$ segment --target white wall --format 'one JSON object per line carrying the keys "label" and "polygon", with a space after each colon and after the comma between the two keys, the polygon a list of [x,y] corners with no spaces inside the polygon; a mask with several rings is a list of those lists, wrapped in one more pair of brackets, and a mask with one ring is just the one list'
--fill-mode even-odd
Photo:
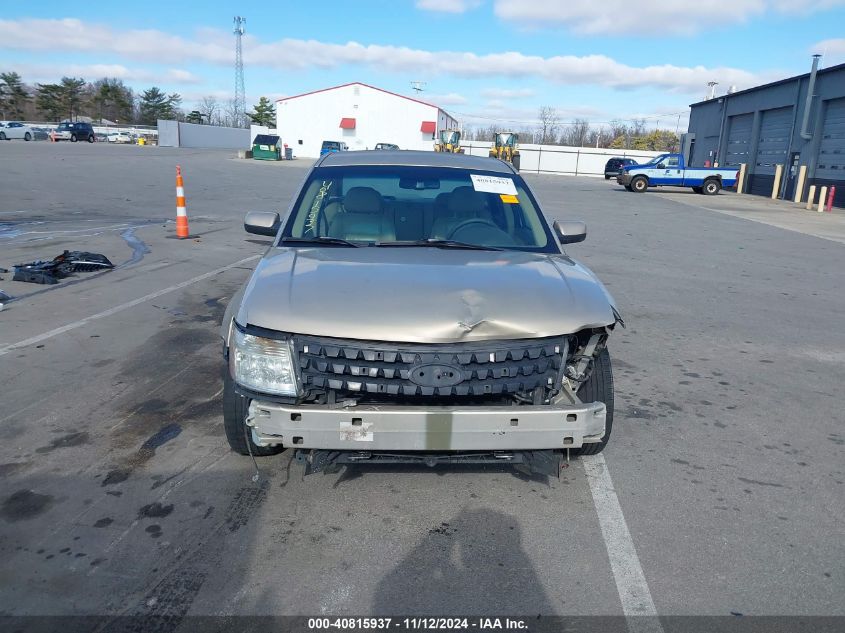
{"label": "white wall", "polygon": [[[665,152],[577,147],[551,145],[519,144],[521,172],[589,176],[603,176],[605,163],[612,157],[628,157],[643,163]],[[486,157],[493,142],[473,141],[462,141],[461,145],[467,154]]]}
{"label": "white wall", "polygon": [[[432,121],[440,123],[442,111],[435,107],[358,84],[353,84],[297,97],[278,100],[276,104],[277,133],[297,157],[318,157],[323,140],[341,141],[347,143],[350,150],[372,149],[378,142],[393,143],[404,149],[431,150],[434,142],[431,135],[420,132],[422,121]],[[342,130],[339,126],[341,118],[356,118],[355,130]]]}

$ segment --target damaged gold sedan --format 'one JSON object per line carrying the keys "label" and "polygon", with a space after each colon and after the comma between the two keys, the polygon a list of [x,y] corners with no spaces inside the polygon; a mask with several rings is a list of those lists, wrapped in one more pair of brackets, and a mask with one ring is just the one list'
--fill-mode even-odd
{"label": "damaged gold sedan", "polygon": [[564,253],[561,245],[585,240],[586,228],[582,222],[557,222],[549,226],[528,186],[509,164],[495,159],[423,152],[333,153],[316,162],[284,217],[274,212],[247,214],[246,231],[275,238],[247,283],[231,301],[221,326],[227,367],[224,389],[224,423],[231,449],[244,455],[271,455],[291,447],[310,473],[349,463],[511,463],[523,469],[557,475],[562,456],[600,452],[609,440],[613,417],[613,385],[607,338],[621,319],[609,294],[591,271]]}

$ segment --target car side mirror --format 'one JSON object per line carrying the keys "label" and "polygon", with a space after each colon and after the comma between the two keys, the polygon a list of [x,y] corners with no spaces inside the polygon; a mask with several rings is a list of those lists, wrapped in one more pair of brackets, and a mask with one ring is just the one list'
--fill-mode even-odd
{"label": "car side mirror", "polygon": [[585,240],[587,231],[586,224],[580,221],[555,221],[553,225],[554,230],[560,242],[564,244],[581,242]]}
{"label": "car side mirror", "polygon": [[244,221],[244,228],[246,232],[259,235],[271,236],[275,236],[278,231],[280,224],[280,217],[278,213],[272,212],[262,212],[254,211],[246,214]]}

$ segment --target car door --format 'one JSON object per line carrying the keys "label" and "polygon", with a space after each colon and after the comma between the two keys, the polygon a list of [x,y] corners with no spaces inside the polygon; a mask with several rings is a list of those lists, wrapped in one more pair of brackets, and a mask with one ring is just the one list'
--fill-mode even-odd
{"label": "car door", "polygon": [[12,122],[7,125],[5,131],[7,138],[12,139],[23,139],[23,128],[22,123]]}
{"label": "car door", "polygon": [[683,184],[683,170],[681,169],[678,156],[668,156],[662,161],[663,167],[661,177],[665,185],[672,185],[679,186]]}

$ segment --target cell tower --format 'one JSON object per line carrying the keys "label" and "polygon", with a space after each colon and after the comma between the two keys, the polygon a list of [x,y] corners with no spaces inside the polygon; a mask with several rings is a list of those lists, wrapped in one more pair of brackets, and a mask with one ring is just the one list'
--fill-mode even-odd
{"label": "cell tower", "polygon": [[235,105],[236,125],[239,127],[245,124],[246,119],[245,88],[242,54],[242,37],[244,33],[244,26],[246,19],[240,16],[235,16],[233,32],[236,39],[235,74]]}
{"label": "cell tower", "polygon": [[418,93],[418,94],[424,90],[426,86],[426,82],[418,81],[412,81],[411,84],[412,89]]}

